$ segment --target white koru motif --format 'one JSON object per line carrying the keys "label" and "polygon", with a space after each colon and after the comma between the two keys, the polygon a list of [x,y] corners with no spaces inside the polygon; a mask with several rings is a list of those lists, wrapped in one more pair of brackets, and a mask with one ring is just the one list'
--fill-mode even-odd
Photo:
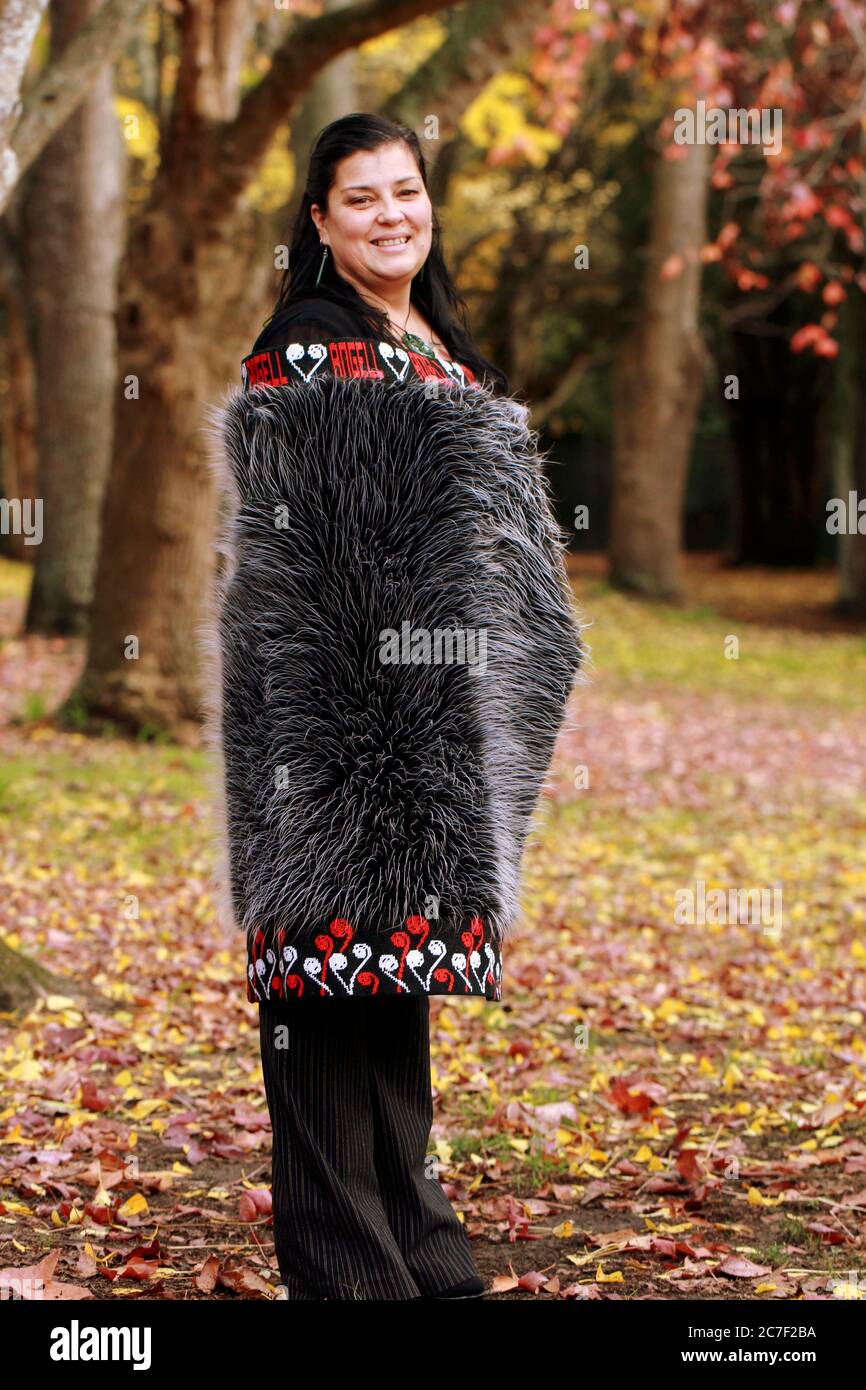
{"label": "white koru motif", "polygon": [[437,356],[437,360],[442,366],[451,378],[460,385],[466,385],[464,369],[459,363],[442,359]]}
{"label": "white koru motif", "polygon": [[[394,349],[388,342],[380,342],[378,346],[381,355],[394,374],[398,381],[402,382],[405,377],[410,365],[409,355],[401,348]],[[396,358],[397,362],[402,363],[402,368],[399,372],[391,358]]]}
{"label": "white koru motif", "polygon": [[[308,383],[327,357],[327,350],[324,344],[318,343],[313,343],[306,346],[300,343],[290,343],[285,350],[286,358],[292,368]],[[308,354],[313,360],[313,364],[306,372],[301,364],[303,359]]]}

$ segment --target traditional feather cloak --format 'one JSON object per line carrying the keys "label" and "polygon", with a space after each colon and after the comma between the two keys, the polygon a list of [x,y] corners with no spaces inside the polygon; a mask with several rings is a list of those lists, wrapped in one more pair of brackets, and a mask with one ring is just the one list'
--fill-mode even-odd
{"label": "traditional feather cloak", "polygon": [[208,725],[221,795],[223,908],[249,938],[249,998],[286,999],[306,993],[449,992],[501,997],[499,950],[517,918],[522,855],[531,819],[584,650],[563,568],[562,536],[553,517],[537,447],[524,406],[478,387],[449,383],[440,389],[420,380],[351,380],[321,373],[279,385],[231,391],[210,413],[212,459],[221,488],[223,564],[202,630],[210,660]]}

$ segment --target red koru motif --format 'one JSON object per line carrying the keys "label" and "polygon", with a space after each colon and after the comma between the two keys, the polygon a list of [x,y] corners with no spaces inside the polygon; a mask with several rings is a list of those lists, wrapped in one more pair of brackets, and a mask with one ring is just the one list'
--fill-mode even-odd
{"label": "red koru motif", "polygon": [[247,997],[250,1002],[279,1002],[301,997],[339,997],[345,995],[408,994],[443,994],[501,999],[501,945],[478,916],[473,916],[468,926],[457,934],[437,935],[425,917],[417,915],[408,917],[405,928],[393,931],[387,939],[390,950],[383,939],[359,940],[349,922],[336,917],[326,931],[317,934],[312,942],[315,953],[304,954],[285,940],[285,930],[278,931],[276,949],[259,930],[250,938],[247,973]]}

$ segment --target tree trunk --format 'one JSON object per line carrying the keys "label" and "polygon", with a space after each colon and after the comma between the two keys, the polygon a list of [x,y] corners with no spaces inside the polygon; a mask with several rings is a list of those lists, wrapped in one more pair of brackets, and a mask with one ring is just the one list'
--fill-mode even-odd
{"label": "tree trunk", "polygon": [[[87,628],[98,548],[100,512],[111,454],[112,407],[116,366],[114,321],[117,271],[124,227],[125,153],[112,102],[113,78],[110,65],[97,77],[90,94],[52,140],[27,178],[22,213],[37,375],[38,490],[43,503],[43,542],[38,548],[27,617],[27,630],[54,633],[81,633]],[[51,57],[58,58],[88,15],[98,7],[98,0],[52,0]]]}
{"label": "tree trunk", "polygon": [[202,617],[212,575],[215,501],[207,460],[209,443],[203,403],[216,401],[229,381],[241,384],[237,337],[251,338],[254,314],[246,292],[251,235],[227,228],[206,238],[193,211],[163,204],[154,208],[133,235],[120,277],[122,299],[118,314],[119,385],[116,393],[114,459],[106,494],[87,669],[69,701],[84,704],[93,715],[133,728],[163,729],[185,742],[195,742],[201,709],[196,628]]}
{"label": "tree trunk", "polygon": [[706,239],[706,205],[709,165],[707,145],[682,146],[683,156],[672,160],[659,156],[655,172],[644,285],[638,321],[621,346],[614,368],[614,446],[609,557],[611,581],[619,587],[670,600],[681,598],[682,513],[693,432],[702,393],[704,355],[699,329],[701,267],[699,252]]}
{"label": "tree trunk", "polygon": [[74,997],[105,1009],[114,1009],[116,1005],[97,992],[91,985],[62,976],[56,975],[28,956],[15,950],[0,937],[0,1013],[25,1012],[40,995],[50,994]]}
{"label": "tree trunk", "polygon": [[[37,495],[36,408],[36,384],[33,358],[28,337],[22,294],[7,280],[4,287],[5,331],[2,341],[3,374],[5,393],[0,406],[0,492],[5,498],[35,499]],[[27,544],[23,532],[11,532],[0,537],[0,548],[6,557],[20,561],[33,562],[38,547]]]}
{"label": "tree trunk", "polygon": [[[866,357],[866,295],[852,284],[841,310],[839,336],[841,351],[837,361],[834,401],[833,476],[834,495],[848,504],[849,491],[854,491],[858,502],[866,501]],[[837,558],[839,581],[836,609],[847,616],[866,618],[866,513],[862,517],[857,513],[858,530],[844,532],[838,536]],[[825,525],[828,512],[823,512]]]}

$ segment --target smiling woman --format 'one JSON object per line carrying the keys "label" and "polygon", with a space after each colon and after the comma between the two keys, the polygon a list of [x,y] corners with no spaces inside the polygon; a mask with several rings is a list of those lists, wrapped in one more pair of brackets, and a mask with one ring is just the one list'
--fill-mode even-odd
{"label": "smiling woman", "polygon": [[310,210],[324,249],[329,250],[342,277],[354,285],[361,295],[372,294],[381,301],[391,326],[400,334],[411,334],[448,354],[441,340],[437,345],[432,327],[410,299],[410,283],[426,262],[432,244],[432,205],[410,149],[401,141],[362,151],[342,160],[335,188],[329,194],[326,209],[314,203]]}
{"label": "smiling woman", "polygon": [[502,945],[518,916],[520,867],[531,820],[582,651],[540,459],[525,407],[508,397],[506,379],[476,349],[442,253],[420,147],[414,133],[376,116],[355,115],[329,125],[316,140],[278,308],[242,365],[243,391],[232,396],[219,418],[226,529],[217,638],[224,795],[223,901],[247,935],[247,998],[259,1007],[263,1073],[273,1128],[273,1219],[280,1274],[291,1299],[473,1298],[482,1292],[467,1234],[425,1160],[433,1113],[429,1041],[429,997],[502,999]]}
{"label": "smiling woman", "polygon": [[[498,394],[509,392],[505,374],[481,355],[468,332],[466,308],[444,263],[438,220],[427,190],[425,161],[414,131],[373,115],[356,114],[337,121],[320,133],[311,155],[307,183],[293,233],[290,255],[275,309],[253,347],[253,353],[285,345],[298,327],[384,341],[439,362],[458,361]],[[318,311],[311,317],[293,311],[313,298]]]}

